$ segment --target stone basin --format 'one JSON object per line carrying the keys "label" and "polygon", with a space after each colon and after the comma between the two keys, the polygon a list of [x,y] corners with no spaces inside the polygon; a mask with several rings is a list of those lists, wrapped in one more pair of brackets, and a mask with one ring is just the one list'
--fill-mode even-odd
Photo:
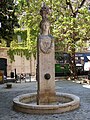
{"label": "stone basin", "polygon": [[80,98],[77,96],[72,94],[64,93],[58,93],[57,91],[56,96],[56,101],[54,103],[50,103],[46,105],[37,105],[37,93],[29,93],[20,95],[13,99],[13,106],[14,110],[26,113],[35,114],[48,114],[61,113],[73,110],[79,107],[80,105]]}

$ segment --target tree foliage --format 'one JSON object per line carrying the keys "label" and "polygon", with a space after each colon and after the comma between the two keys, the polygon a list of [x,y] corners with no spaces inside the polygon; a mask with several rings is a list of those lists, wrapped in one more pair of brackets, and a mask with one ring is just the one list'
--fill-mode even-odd
{"label": "tree foliage", "polygon": [[[45,0],[46,5],[50,7],[51,11],[51,13],[49,17],[51,24],[51,35],[52,33],[55,38],[55,41],[56,49],[60,51],[65,51],[65,50],[71,54],[75,53],[76,48],[81,49],[81,46],[84,46],[85,40],[89,40],[90,28],[90,14],[87,7],[86,0],[49,0]],[[25,44],[25,50],[27,46],[27,48],[29,51],[29,52],[34,54],[35,56],[36,50],[36,44],[37,38],[39,34],[40,28],[39,30],[39,25],[41,20],[40,11],[42,3],[42,0],[18,0],[16,2],[18,6],[17,13],[16,15],[18,16],[21,29],[26,29],[27,31],[27,38]],[[18,49],[21,49],[21,45],[20,48],[18,45]],[[14,41],[13,44],[16,44]]]}
{"label": "tree foliage", "polygon": [[0,32],[0,40],[2,40],[2,39],[6,41],[7,45],[8,48],[10,46],[10,42],[13,40],[14,28],[16,26],[18,26],[18,22],[17,18],[15,14],[16,6],[14,3],[14,0],[8,0],[10,1],[6,0],[1,0],[0,3],[0,21],[1,25]]}
{"label": "tree foliage", "polygon": [[[76,73],[75,64],[75,52],[77,48],[80,48],[84,46],[84,41],[88,40],[89,38],[90,40],[90,37],[87,35],[90,34],[90,29],[89,31],[90,26],[88,25],[90,24],[89,17],[90,19],[89,13],[87,7],[87,5],[85,3],[86,0],[78,0],[78,4],[77,1],[75,1],[65,0],[66,4],[66,6],[64,6],[60,16],[58,18],[55,22],[55,28],[57,29],[53,29],[56,34],[54,35],[56,35],[58,39],[58,43],[55,44],[57,45],[62,44],[63,48],[67,47],[66,48],[67,52],[69,52],[71,56],[71,70],[74,77],[75,77]],[[56,47],[60,50],[61,46]]]}
{"label": "tree foliage", "polygon": [[[89,39],[89,19],[90,16],[89,15],[87,7],[85,4],[86,0],[74,0],[76,1],[70,0],[59,0],[61,1],[55,0],[45,0],[46,4],[50,7],[51,11],[51,15],[49,16],[51,24],[51,32],[55,38],[57,42],[56,41],[56,46],[60,46],[59,49],[59,50],[61,49],[62,51],[62,47],[59,45],[63,45],[63,48],[70,46],[70,45],[74,47],[80,47],[80,43],[84,43],[82,41]],[[34,1],[28,0],[19,0],[19,7],[20,23],[23,28],[25,26],[28,31],[28,36],[27,40],[29,44],[29,41],[33,41],[31,42],[35,45],[37,37],[39,33],[39,25],[41,20],[41,16],[40,16],[39,12],[41,8],[42,2],[42,0],[36,1],[38,0],[32,0]],[[74,39],[75,43],[71,45],[70,42],[71,44],[74,36]],[[70,48],[69,51],[70,53]],[[77,42],[78,41],[80,42]]]}

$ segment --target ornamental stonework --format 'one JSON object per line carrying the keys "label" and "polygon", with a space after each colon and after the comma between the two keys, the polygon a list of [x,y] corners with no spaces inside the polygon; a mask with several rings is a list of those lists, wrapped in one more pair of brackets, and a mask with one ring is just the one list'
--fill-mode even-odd
{"label": "ornamental stonework", "polygon": [[39,41],[40,39],[40,49],[43,53],[47,54],[51,52],[53,45],[53,41],[51,37],[47,36],[40,36]]}

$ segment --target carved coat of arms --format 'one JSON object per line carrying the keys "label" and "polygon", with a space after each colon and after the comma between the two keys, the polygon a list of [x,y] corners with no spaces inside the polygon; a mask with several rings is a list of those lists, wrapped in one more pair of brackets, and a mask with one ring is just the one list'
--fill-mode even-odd
{"label": "carved coat of arms", "polygon": [[51,37],[47,36],[42,36],[44,37],[41,36],[39,40],[40,40],[40,48],[43,53],[47,53],[46,54],[51,52],[53,44],[53,41]]}

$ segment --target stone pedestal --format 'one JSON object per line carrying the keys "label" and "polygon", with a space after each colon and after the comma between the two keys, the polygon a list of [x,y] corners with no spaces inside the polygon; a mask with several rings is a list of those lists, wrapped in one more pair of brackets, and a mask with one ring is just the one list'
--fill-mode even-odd
{"label": "stone pedestal", "polygon": [[38,89],[37,100],[38,104],[47,104],[51,103],[55,101],[55,65],[54,61],[55,63],[54,56],[54,41],[52,36],[48,35],[40,35],[39,37],[37,46],[38,50],[36,51],[38,51],[37,55],[38,53],[37,58],[37,73]]}

